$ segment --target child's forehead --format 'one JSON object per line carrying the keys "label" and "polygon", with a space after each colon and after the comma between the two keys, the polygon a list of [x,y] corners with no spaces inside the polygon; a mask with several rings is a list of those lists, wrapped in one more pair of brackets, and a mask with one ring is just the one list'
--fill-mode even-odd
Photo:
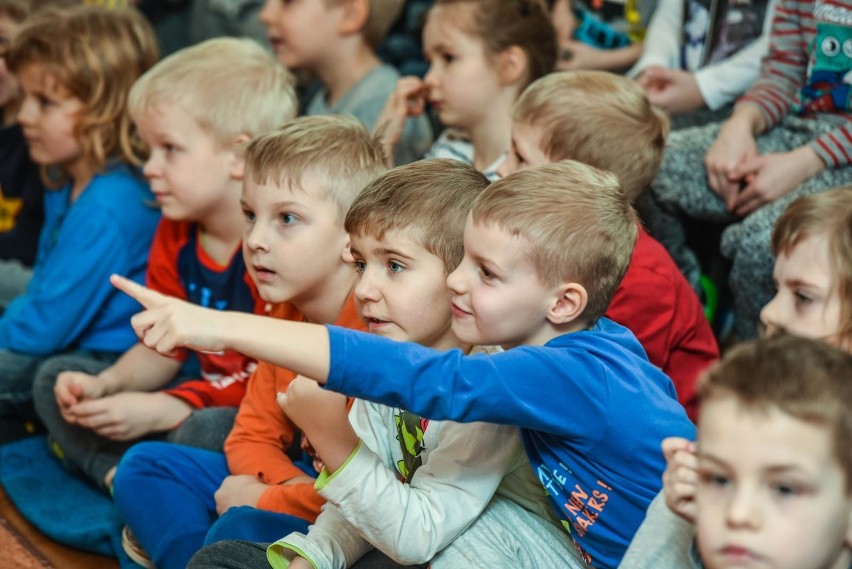
{"label": "child's forehead", "polygon": [[369,222],[364,226],[360,227],[350,234],[353,247],[363,254],[388,254],[394,252],[398,252],[410,257],[425,255],[435,256],[426,248],[423,228],[411,226],[407,227],[381,227],[374,225],[370,226]]}
{"label": "child's forehead", "polygon": [[248,200],[263,196],[263,200],[267,205],[286,204],[298,205],[306,209],[321,209],[336,208],[336,205],[327,186],[316,177],[304,173],[299,176],[288,176],[284,174],[278,177],[269,176],[264,180],[258,180],[249,175],[245,178],[242,191],[243,200]]}
{"label": "child's forehead", "polygon": [[46,65],[36,62],[30,62],[22,65],[15,74],[18,80],[26,90],[36,90],[49,96],[60,98],[68,98],[74,96],[64,83],[61,82],[57,72]]}
{"label": "child's forehead", "polygon": [[735,469],[748,467],[769,470],[790,467],[810,471],[836,461],[834,454],[833,432],[828,426],[798,418],[774,405],[757,406],[745,405],[732,394],[712,398],[702,403],[698,433],[698,458],[719,461]]}
{"label": "child's forehead", "polygon": [[461,34],[467,38],[481,41],[476,32],[476,27],[475,17],[477,8],[475,2],[458,2],[450,4],[439,4],[429,10],[424,28],[424,46],[431,46],[438,40],[445,41],[452,38],[454,34]]}

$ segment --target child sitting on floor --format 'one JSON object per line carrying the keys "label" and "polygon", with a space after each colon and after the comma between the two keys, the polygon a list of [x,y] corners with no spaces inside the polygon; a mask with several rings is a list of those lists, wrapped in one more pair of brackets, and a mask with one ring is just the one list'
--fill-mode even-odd
{"label": "child sitting on floor", "polygon": [[587,563],[603,569],[617,566],[651,499],[659,491],[664,462],[657,448],[665,436],[684,436],[694,432],[667,376],[649,362],[641,346],[629,330],[602,317],[629,263],[636,238],[636,217],[614,175],[568,160],[517,172],[492,184],[478,196],[465,226],[463,260],[446,281],[452,293],[453,332],[461,341],[482,345],[500,345],[507,351],[487,356],[465,356],[460,350],[440,351],[335,328],[271,320],[238,313],[208,311],[165,296],[115,275],[111,282],[141,302],[147,310],[133,318],[134,327],[145,345],[167,354],[181,345],[207,350],[234,348],[288,367],[341,392],[400,407],[433,419],[494,422],[520,426],[524,449],[548,494],[552,507]]}

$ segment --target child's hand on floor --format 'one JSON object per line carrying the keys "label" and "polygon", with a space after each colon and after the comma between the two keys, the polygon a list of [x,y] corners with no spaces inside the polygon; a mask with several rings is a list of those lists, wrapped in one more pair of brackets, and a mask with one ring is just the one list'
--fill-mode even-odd
{"label": "child's hand on floor", "polygon": [[71,371],[60,372],[54,387],[54,392],[60,413],[67,422],[72,424],[76,422],[76,416],[70,412],[71,408],[85,400],[102,398],[106,393],[104,381],[98,377],[87,373]]}
{"label": "child's hand on floor", "polygon": [[101,436],[120,441],[135,440],[153,432],[165,432],[174,428],[189,416],[193,409],[181,400],[163,393],[126,392],[97,399],[85,400],[69,408],[67,412],[73,418],[72,422],[82,427],[91,429]]}
{"label": "child's hand on floor", "polygon": [[117,288],[141,304],[145,310],[132,317],[131,325],[142,343],[161,354],[167,356],[174,356],[178,348],[184,347],[204,352],[222,352],[226,347],[221,340],[222,312],[201,307],[188,302],[161,294],[118,275],[111,275],[110,282]]}
{"label": "child's hand on floor", "polygon": [[347,460],[357,445],[358,439],[349,422],[346,396],[324,389],[314,381],[298,376],[288,386],[287,393],[278,393],[278,404],[286,414],[305,434],[328,470],[332,473]]}
{"label": "child's hand on floor", "polygon": [[424,81],[417,77],[409,76],[400,79],[394,91],[388,99],[374,127],[373,132],[380,135],[388,167],[393,167],[393,151],[395,146],[401,138],[407,118],[419,116],[424,113],[429,92],[429,88]]}
{"label": "child's hand on floor", "polygon": [[256,507],[261,497],[268,487],[268,485],[260,481],[254,475],[229,475],[222,483],[214,495],[217,512],[220,516],[232,507],[245,506],[249,506]]}
{"label": "child's hand on floor", "polygon": [[663,477],[663,486],[666,503],[672,511],[693,524],[697,515],[695,498],[697,490],[697,458],[695,454],[695,444],[687,439],[676,437],[670,437],[663,440],[662,446],[667,465]]}

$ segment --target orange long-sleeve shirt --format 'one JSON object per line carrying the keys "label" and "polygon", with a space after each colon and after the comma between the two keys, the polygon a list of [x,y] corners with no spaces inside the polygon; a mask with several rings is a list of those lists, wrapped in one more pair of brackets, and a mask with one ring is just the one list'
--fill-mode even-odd
{"label": "orange long-sleeve shirt", "polygon": [[[295,374],[287,369],[261,362],[249,381],[246,394],[240,406],[233,429],[225,443],[225,453],[231,474],[250,474],[270,485],[257,504],[258,508],[297,516],[312,522],[316,519],[324,500],[318,495],[311,483],[297,484],[281,484],[304,473],[285,453],[298,438],[298,428],[284,413],[277,404],[276,393],[286,391]],[[351,295],[334,324],[338,326],[364,330],[364,325],[358,314]],[[283,304],[272,309],[271,316],[289,320],[303,320],[301,313],[293,305]]]}

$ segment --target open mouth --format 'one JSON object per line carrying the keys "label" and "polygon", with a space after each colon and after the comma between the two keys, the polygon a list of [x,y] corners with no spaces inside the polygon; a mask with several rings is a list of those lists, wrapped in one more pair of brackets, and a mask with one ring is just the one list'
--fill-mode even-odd
{"label": "open mouth", "polygon": [[263,283],[271,281],[275,276],[275,271],[259,265],[254,265],[253,268],[255,273],[255,277],[258,281]]}

